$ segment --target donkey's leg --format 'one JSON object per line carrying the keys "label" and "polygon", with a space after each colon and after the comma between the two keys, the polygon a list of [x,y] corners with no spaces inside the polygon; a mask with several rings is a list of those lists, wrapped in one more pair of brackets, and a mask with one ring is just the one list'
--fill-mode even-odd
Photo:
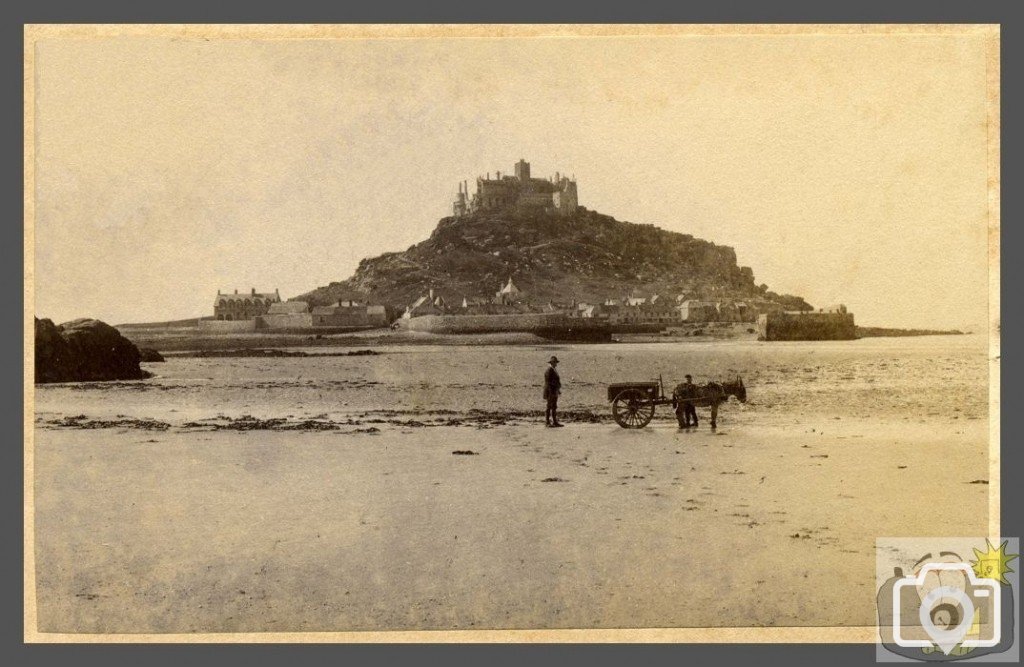
{"label": "donkey's leg", "polygon": [[717,417],[719,405],[719,401],[716,400],[711,403],[711,428],[715,429],[717,425]]}

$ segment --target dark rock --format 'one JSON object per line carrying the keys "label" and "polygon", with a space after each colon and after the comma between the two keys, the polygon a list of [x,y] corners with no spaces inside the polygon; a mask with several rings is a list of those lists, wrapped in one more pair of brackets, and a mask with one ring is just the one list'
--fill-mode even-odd
{"label": "dark rock", "polygon": [[141,357],[138,348],[111,326],[95,319],[80,319],[55,326],[51,320],[35,318],[35,378],[37,383],[144,379],[152,375],[139,368]]}
{"label": "dark rock", "polygon": [[601,304],[608,296],[628,293],[674,295],[685,292],[695,299],[729,298],[767,300],[786,310],[811,308],[801,297],[770,292],[766,285],[756,286],[751,268],[738,266],[734,249],[650,225],[618,221],[611,217],[582,209],[565,217],[522,211],[483,212],[441,219],[429,238],[401,252],[391,252],[361,261],[350,279],[325,285],[296,298],[320,306],[350,299],[384,304],[395,319],[405,306],[435,287],[449,303],[460,303],[463,297],[488,298],[511,276],[535,306],[574,299]]}
{"label": "dark rock", "polygon": [[152,348],[139,348],[140,357],[142,362],[164,362],[165,358],[156,350]]}

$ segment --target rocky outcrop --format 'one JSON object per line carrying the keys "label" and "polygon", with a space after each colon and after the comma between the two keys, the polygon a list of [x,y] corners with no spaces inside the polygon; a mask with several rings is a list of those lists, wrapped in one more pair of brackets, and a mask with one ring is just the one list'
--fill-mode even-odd
{"label": "rocky outcrop", "polygon": [[449,303],[461,303],[463,297],[490,298],[511,277],[531,303],[582,301],[597,303],[631,294],[647,296],[657,293],[670,298],[685,293],[693,299],[758,299],[772,301],[787,308],[809,307],[800,297],[782,297],[755,283],[752,269],[738,265],[735,250],[684,234],[663,230],[648,224],[633,224],[581,208],[573,215],[562,217],[511,211],[474,214],[441,219],[430,238],[405,250],[362,260],[352,278],[321,287],[297,298],[317,306],[348,299],[367,300],[401,309],[432,288]]}
{"label": "rocky outcrop", "polygon": [[140,368],[141,355],[137,347],[123,336],[113,327],[101,321],[92,319],[79,319],[56,326],[51,320],[35,318],[35,383],[144,379],[152,375]]}
{"label": "rocky outcrop", "polygon": [[141,360],[143,362],[165,362],[165,358],[156,349],[145,347],[139,349]]}

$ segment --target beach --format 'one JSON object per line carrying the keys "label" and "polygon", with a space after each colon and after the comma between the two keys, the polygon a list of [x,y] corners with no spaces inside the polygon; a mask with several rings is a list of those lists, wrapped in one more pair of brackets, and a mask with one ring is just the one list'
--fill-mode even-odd
{"label": "beach", "polygon": [[[157,377],[136,382],[62,384],[36,387],[35,513],[39,631],[69,633],[295,631],[872,625],[874,617],[874,539],[881,536],[986,534],[988,526],[988,420],[987,341],[982,335],[765,344],[747,340],[623,345],[443,346],[380,346],[372,356],[180,358],[143,366]],[[662,378],[667,392],[689,372],[697,382],[743,376],[750,400],[723,405],[715,433],[703,408],[699,430],[679,431],[667,406],[645,430],[624,430],[613,423],[604,387],[609,383]],[[552,353],[562,359],[564,429],[544,429],[540,378]]]}

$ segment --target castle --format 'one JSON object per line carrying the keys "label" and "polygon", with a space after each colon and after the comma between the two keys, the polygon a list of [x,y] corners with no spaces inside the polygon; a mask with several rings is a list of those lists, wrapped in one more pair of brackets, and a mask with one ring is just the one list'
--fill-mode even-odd
{"label": "castle", "polygon": [[484,177],[477,177],[476,192],[470,196],[468,181],[460,182],[453,206],[453,214],[458,217],[471,213],[509,209],[528,210],[537,209],[562,215],[569,215],[575,212],[578,206],[576,181],[556,172],[555,176],[549,179],[531,178],[530,164],[522,159],[514,166],[514,176],[497,172],[495,179],[490,179],[490,172]]}

